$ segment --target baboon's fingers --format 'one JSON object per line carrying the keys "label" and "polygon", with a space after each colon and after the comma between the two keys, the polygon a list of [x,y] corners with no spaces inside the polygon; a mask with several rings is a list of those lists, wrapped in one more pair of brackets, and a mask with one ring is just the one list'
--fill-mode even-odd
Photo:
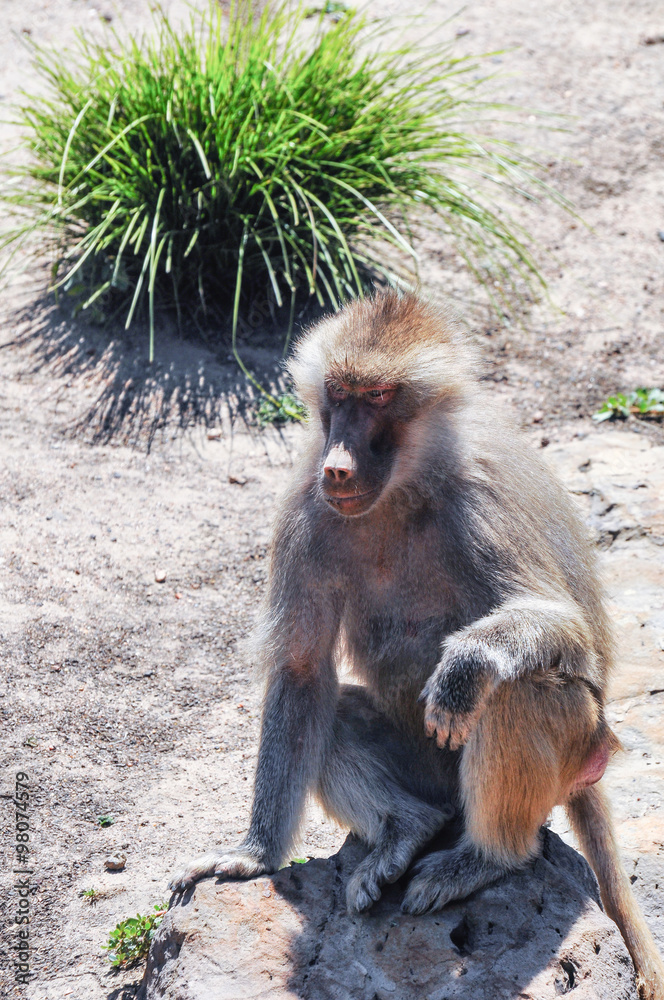
{"label": "baboon's fingers", "polygon": [[249,853],[238,850],[237,852],[228,852],[219,857],[214,869],[214,874],[219,877],[240,878],[250,878],[263,874],[268,870],[265,864]]}
{"label": "baboon's fingers", "polygon": [[265,865],[248,851],[238,847],[238,849],[226,849],[210,852],[193,860],[174,876],[169,885],[169,889],[174,892],[184,892],[201,879],[213,876],[248,878],[263,874],[267,869]]}
{"label": "baboon's fingers", "polygon": [[209,852],[193,860],[172,878],[169,884],[169,889],[174,892],[182,892],[189,888],[199,880],[213,875],[215,866],[219,858],[219,852]]}
{"label": "baboon's fingers", "polygon": [[454,751],[466,744],[477,724],[479,720],[483,705],[472,712],[466,713],[461,713],[453,715],[450,726],[450,731],[449,748]]}
{"label": "baboon's fingers", "polygon": [[435,737],[438,747],[443,748],[449,745],[449,749],[457,750],[467,742],[479,719],[481,713],[479,709],[469,713],[453,713],[445,710],[436,705],[429,704],[425,713],[425,731],[428,737]]}
{"label": "baboon's fingers", "polygon": [[445,746],[450,736],[450,729],[452,718],[451,714],[444,709],[435,704],[428,703],[425,712],[424,724],[426,735],[431,738],[435,736],[437,744],[441,748]]}

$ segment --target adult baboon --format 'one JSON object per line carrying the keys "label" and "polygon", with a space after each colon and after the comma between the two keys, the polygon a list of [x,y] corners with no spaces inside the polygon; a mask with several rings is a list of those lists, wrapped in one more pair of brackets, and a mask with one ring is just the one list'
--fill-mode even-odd
{"label": "adult baboon", "polygon": [[[268,673],[251,826],[242,845],[199,857],[172,881],[172,889],[182,890],[206,875],[245,877],[275,871],[290,854],[308,791],[313,791],[329,814],[363,838],[371,849],[346,886],[348,907],[361,912],[379,898],[382,884],[398,879],[456,809],[463,813],[464,832],[454,848],[425,855],[415,866],[402,905],[411,914],[443,907],[520,866],[538,851],[538,830],[555,804],[563,803],[600,882],[605,907],[621,929],[648,998],[664,999],[664,968],[620,864],[607,804],[598,783],[617,742],[605,721],[603,706],[612,653],[609,630],[585,533],[565,493],[537,458],[496,416],[476,377],[472,353],[452,323],[414,297],[387,293],[350,305],[312,329],[298,344],[290,368],[310,415],[306,450],[276,522],[268,593],[257,635]],[[343,654],[361,685],[339,685],[335,663]]]}

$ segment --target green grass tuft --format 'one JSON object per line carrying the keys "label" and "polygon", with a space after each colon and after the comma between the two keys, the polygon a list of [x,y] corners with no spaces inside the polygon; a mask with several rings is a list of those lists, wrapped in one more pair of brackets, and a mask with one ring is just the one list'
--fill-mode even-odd
{"label": "green grass tuft", "polygon": [[664,418],[664,390],[653,388],[638,388],[634,391],[624,394],[620,393],[610,397],[591,418],[597,422],[618,418],[626,419],[631,415],[648,418]]}
{"label": "green grass tuft", "polygon": [[262,427],[272,424],[279,424],[302,421],[306,415],[306,411],[304,405],[297,397],[290,393],[282,393],[275,397],[265,394],[256,409],[256,417],[258,424]]}
{"label": "green grass tuft", "polygon": [[337,20],[352,11],[352,7],[341,0],[326,0],[321,4],[306,8],[306,16],[310,17],[321,14],[332,17],[333,19]]}
{"label": "green grass tuft", "polygon": [[[307,20],[310,10],[275,4],[257,16],[246,1],[235,4],[228,18],[214,1],[183,30],[158,10],[155,37],[127,40],[110,29],[102,42],[79,35],[75,49],[62,53],[34,45],[35,68],[47,88],[46,96],[25,95],[17,114],[31,152],[27,164],[12,168],[13,184],[3,199],[20,217],[0,245],[15,251],[34,239],[53,254],[53,287],[70,291],[102,321],[120,309],[129,328],[138,311],[148,311],[151,360],[154,354],[155,309],[172,309],[180,322],[196,314],[224,318],[232,327],[234,352],[239,314],[258,298],[284,310],[292,327],[296,299],[301,293],[333,307],[365,290],[376,279],[398,284],[416,271],[413,229],[430,224],[447,237],[493,296],[509,295],[521,280],[542,282],[523,230],[497,205],[506,199],[558,198],[536,178],[537,166],[514,145],[478,134],[475,121],[500,116],[506,109],[479,97],[482,59],[456,58],[451,48],[404,44],[382,51],[377,41],[391,26],[371,27],[364,16],[339,4],[322,4],[317,21]],[[339,20],[324,17],[331,5]]]}

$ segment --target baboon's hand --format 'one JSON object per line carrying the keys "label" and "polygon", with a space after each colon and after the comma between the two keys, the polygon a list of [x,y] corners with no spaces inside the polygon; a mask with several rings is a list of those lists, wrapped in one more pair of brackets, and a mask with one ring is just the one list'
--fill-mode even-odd
{"label": "baboon's hand", "polygon": [[230,878],[249,878],[275,871],[274,867],[266,863],[253,848],[243,845],[236,848],[221,849],[204,854],[193,860],[174,876],[169,885],[169,889],[174,892],[182,892],[191,887],[196,881],[211,876]]}
{"label": "baboon's hand", "polygon": [[464,648],[465,642],[453,641],[448,645],[440,662],[425,685],[419,700],[425,703],[424,729],[429,737],[436,737],[437,745],[442,748],[448,745],[450,750],[456,750],[466,743],[472,731],[476,725],[497,682],[496,673],[489,660],[478,654],[477,649]]}

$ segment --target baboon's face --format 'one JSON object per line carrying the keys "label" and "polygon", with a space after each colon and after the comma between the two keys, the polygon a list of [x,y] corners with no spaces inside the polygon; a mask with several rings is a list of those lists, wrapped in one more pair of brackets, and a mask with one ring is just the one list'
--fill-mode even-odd
{"label": "baboon's face", "polygon": [[399,422],[395,417],[400,387],[391,384],[356,387],[331,380],[326,382],[326,398],[321,417],[324,430],[327,436],[320,473],[322,495],[332,508],[343,516],[355,516],[367,512],[380,497],[389,479],[399,439]]}

